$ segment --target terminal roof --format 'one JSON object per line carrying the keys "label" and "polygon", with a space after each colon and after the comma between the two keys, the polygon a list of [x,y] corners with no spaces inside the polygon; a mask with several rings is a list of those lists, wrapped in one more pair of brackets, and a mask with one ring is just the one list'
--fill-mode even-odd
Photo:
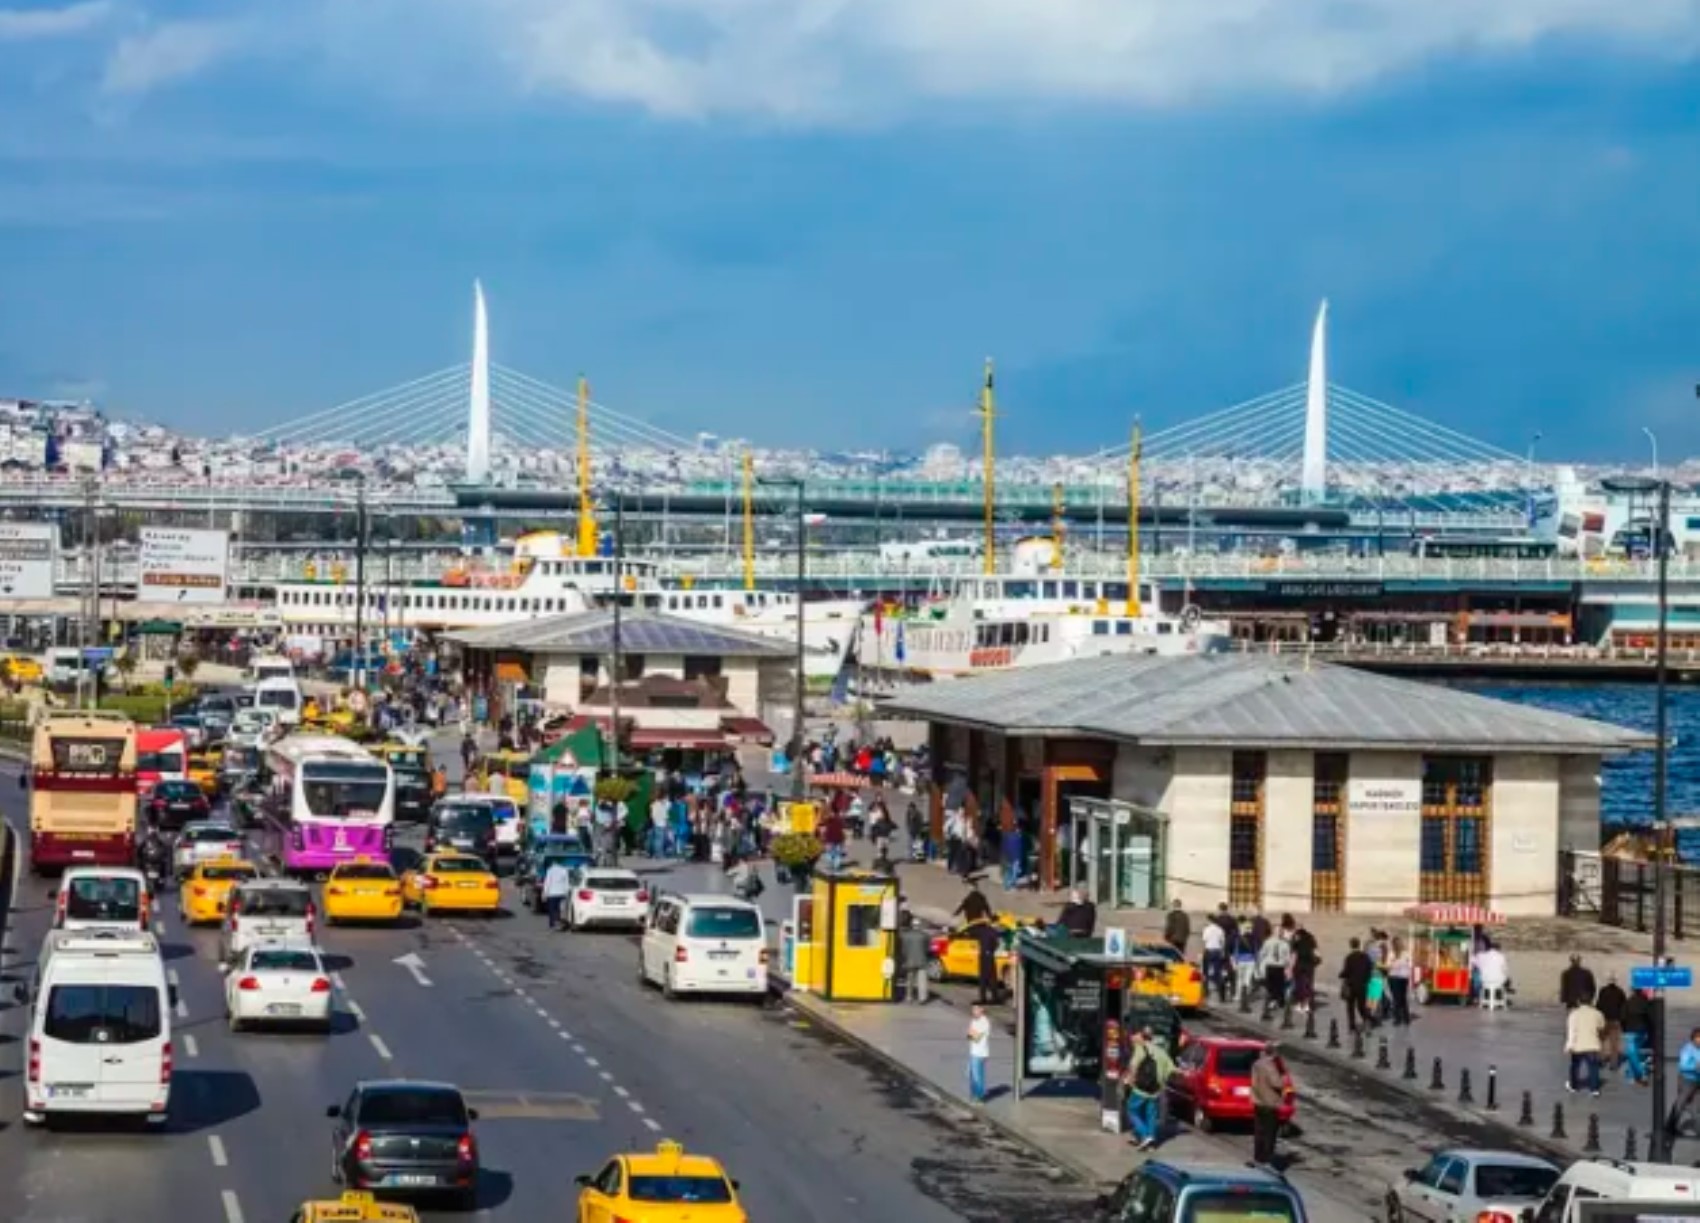
{"label": "terminal roof", "polygon": [[[793,656],[795,647],[746,632],[643,610],[623,610],[621,616],[621,652],[629,654],[668,654],[781,659]],[[446,633],[445,638],[468,648],[522,652],[600,655],[613,652],[613,612],[608,608]]]}

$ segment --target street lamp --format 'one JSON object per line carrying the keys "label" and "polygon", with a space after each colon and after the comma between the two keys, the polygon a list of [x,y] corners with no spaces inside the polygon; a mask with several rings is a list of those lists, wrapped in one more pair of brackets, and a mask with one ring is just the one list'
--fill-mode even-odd
{"label": "street lamp", "polygon": [[[1657,512],[1652,528],[1652,541],[1657,555],[1657,591],[1655,741],[1653,812],[1655,834],[1654,875],[1654,923],[1652,957],[1654,967],[1664,966],[1667,934],[1665,849],[1667,833],[1667,605],[1671,485],[1666,480],[1628,476],[1603,479],[1602,486],[1607,492],[1657,494]],[[1665,1128],[1666,1097],[1665,1032],[1665,1010],[1660,990],[1652,1032],[1652,1123],[1649,1129],[1649,1157],[1652,1162],[1664,1162],[1670,1150]],[[1643,429],[1653,441],[1656,467],[1656,441],[1650,431]]]}
{"label": "street lamp", "polygon": [[796,636],[795,680],[791,758],[793,799],[801,802],[806,793],[804,765],[805,669],[805,654],[804,591],[806,575],[805,481],[799,477],[762,477],[757,481],[764,486],[794,488],[796,498],[797,565],[795,602]]}
{"label": "street lamp", "polygon": [[365,665],[365,563],[368,534],[365,473],[360,471],[356,473],[357,490],[356,591],[354,658],[351,673],[355,689],[364,694],[366,686]]}
{"label": "street lamp", "polygon": [[613,579],[612,660],[610,694],[610,730],[609,749],[610,775],[618,777],[620,768],[620,685],[622,678],[622,625],[624,540],[623,521],[624,490],[615,489],[613,493],[615,504]]}
{"label": "street lamp", "polygon": [[1658,442],[1656,436],[1650,428],[1643,426],[1642,431],[1649,441],[1651,446],[1653,472],[1655,481],[1658,477],[1660,469],[1658,453]]}

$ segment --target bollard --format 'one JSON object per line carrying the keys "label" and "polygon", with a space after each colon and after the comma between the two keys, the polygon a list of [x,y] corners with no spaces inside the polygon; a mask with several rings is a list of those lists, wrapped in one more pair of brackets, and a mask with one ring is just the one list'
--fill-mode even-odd
{"label": "bollard", "polygon": [[1304,1039],[1311,1040],[1317,1039],[1318,1035],[1316,1024],[1314,1008],[1307,1012],[1303,1033]]}
{"label": "bollard", "polygon": [[1485,1107],[1488,1111],[1497,1111],[1499,1107],[1497,1092],[1497,1070],[1495,1066],[1490,1065],[1488,1072],[1487,1089],[1487,1095]]}
{"label": "bollard", "polygon": [[1245,1015],[1251,1014],[1252,1010],[1250,1000],[1250,993],[1249,989],[1242,989],[1240,992],[1239,1005],[1238,1009],[1240,1014]]}
{"label": "bollard", "polygon": [[1459,1090],[1457,1101],[1460,1105],[1472,1105],[1474,1101],[1472,1092],[1469,1068],[1461,1068],[1459,1075]]}
{"label": "bollard", "polygon": [[1517,1123],[1519,1127],[1532,1127],[1534,1123],[1532,1107],[1532,1094],[1527,1090],[1522,1093],[1520,1111]]}
{"label": "bollard", "polygon": [[1430,1089],[1436,1091],[1443,1091],[1445,1086],[1443,1076],[1442,1059],[1437,1055],[1433,1060],[1431,1076]]}
{"label": "bollard", "polygon": [[1626,1133],[1623,1159],[1627,1162],[1638,1162],[1638,1157],[1637,1131],[1631,1126]]}
{"label": "bollard", "polygon": [[1553,1123],[1550,1138],[1557,1140],[1565,1140],[1568,1136],[1565,1129],[1563,1106],[1560,1102],[1554,1104],[1553,1115]]}
{"label": "bollard", "polygon": [[1387,1070],[1391,1069],[1389,1049],[1385,1037],[1379,1039],[1376,1066],[1377,1070]]}
{"label": "bollard", "polygon": [[1413,1049],[1407,1048],[1405,1055],[1404,1069],[1401,1078],[1406,1081],[1416,1081],[1418,1077],[1416,1055]]}
{"label": "bollard", "polygon": [[1290,1002],[1283,1007],[1282,1015],[1279,1027],[1283,1031],[1291,1031],[1294,1027],[1292,1004]]}
{"label": "bollard", "polygon": [[1600,1140],[1599,1121],[1597,1113],[1589,1113],[1588,1124],[1583,1149],[1584,1154],[1592,1155],[1601,1153],[1602,1148]]}
{"label": "bollard", "polygon": [[1330,1019],[1329,1032],[1326,1047],[1329,1049],[1339,1049],[1341,1046],[1337,1019]]}

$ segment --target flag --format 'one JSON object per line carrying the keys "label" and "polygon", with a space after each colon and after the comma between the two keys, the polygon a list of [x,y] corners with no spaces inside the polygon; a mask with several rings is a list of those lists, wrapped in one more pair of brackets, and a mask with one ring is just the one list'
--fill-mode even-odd
{"label": "flag", "polygon": [[903,622],[898,623],[895,650],[896,661],[900,664],[906,662],[906,648]]}
{"label": "flag", "polygon": [[874,625],[877,637],[883,636],[883,625],[884,621],[883,610],[883,600],[876,600],[875,606],[873,610],[873,615]]}

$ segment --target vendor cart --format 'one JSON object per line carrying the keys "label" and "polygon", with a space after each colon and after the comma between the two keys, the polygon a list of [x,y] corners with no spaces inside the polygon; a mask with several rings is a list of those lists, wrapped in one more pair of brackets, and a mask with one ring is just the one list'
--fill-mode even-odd
{"label": "vendor cart", "polygon": [[1408,907],[1404,914],[1409,923],[1409,945],[1412,961],[1412,989],[1417,1003],[1426,1005],[1433,1001],[1468,1002],[1471,996],[1471,962],[1475,947],[1476,927],[1504,926],[1505,916],[1481,906],[1437,903],[1426,903]]}

